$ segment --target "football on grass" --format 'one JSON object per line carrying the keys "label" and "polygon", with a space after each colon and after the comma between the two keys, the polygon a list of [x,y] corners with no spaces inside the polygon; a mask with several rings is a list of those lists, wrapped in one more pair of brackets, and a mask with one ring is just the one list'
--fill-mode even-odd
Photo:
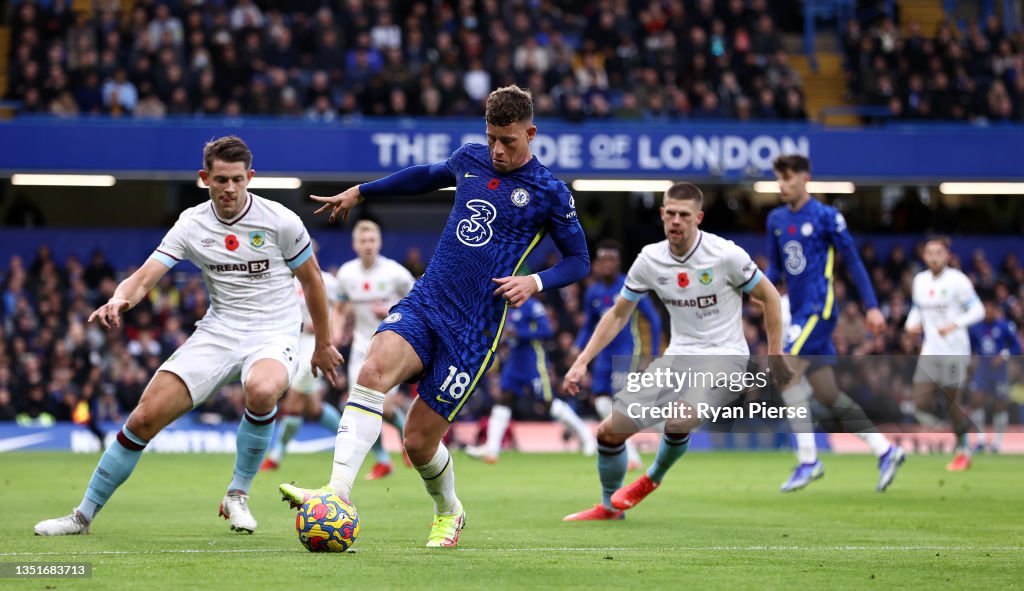
{"label": "football on grass", "polygon": [[351,503],[332,493],[312,497],[299,509],[296,519],[296,528],[300,542],[311,552],[346,552],[355,542],[359,532],[359,518],[356,509]]}

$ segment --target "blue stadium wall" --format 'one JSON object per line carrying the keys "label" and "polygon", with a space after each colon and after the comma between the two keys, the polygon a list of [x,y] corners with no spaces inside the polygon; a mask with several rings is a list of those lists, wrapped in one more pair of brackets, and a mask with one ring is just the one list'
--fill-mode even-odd
{"label": "blue stadium wall", "polygon": [[[772,159],[782,152],[801,152],[813,158],[816,178],[885,182],[900,181],[1007,180],[1020,178],[1019,157],[1024,151],[1024,128],[1008,124],[983,128],[965,125],[897,126],[861,129],[832,129],[813,124],[668,123],[593,123],[542,122],[534,150],[542,162],[562,177],[681,178],[735,181],[768,176]],[[228,134],[241,135],[257,155],[254,166],[264,174],[287,173],[313,179],[366,178],[407,166],[441,160],[465,142],[483,142],[483,121],[423,119],[362,120],[329,124],[298,121],[217,118],[146,121],[80,118],[72,121],[50,118],[23,117],[0,122],[0,174],[40,171],[69,171],[113,174],[138,179],[191,177],[200,165],[200,147],[210,138]]]}
{"label": "blue stadium wall", "polygon": [[[540,121],[540,133],[533,146],[538,158],[563,178],[660,178],[736,182],[769,177],[772,159],[780,153],[800,152],[813,158],[815,178],[875,183],[1021,179],[1020,155],[1024,153],[1024,126],[1002,125],[984,128],[964,125],[893,126],[863,129],[835,129],[813,124],[670,123],[572,123]],[[74,172],[106,174],[135,179],[192,179],[201,164],[201,147],[208,139],[228,134],[241,135],[255,151],[254,167],[264,176],[284,174],[311,180],[365,180],[411,165],[439,161],[464,142],[483,142],[483,122],[463,119],[367,119],[329,124],[275,119],[172,119],[149,121],[80,118],[72,121],[46,117],[24,117],[0,122],[0,176],[20,172]],[[98,247],[106,252],[117,269],[136,265],[159,241],[166,229],[69,230],[65,229],[26,231],[4,229],[0,247],[0,262],[17,253],[31,260],[39,244],[50,244],[61,261],[68,253],[83,255]],[[957,237],[955,248],[962,257],[981,247],[998,261],[1008,252],[1024,252],[1024,238]],[[386,234],[385,255],[401,260],[409,246],[419,247],[426,257],[431,254],[438,235],[434,232]],[[348,233],[321,229],[312,233],[322,244],[326,265],[337,264],[352,256]],[[896,243],[912,249],[920,236],[859,236],[859,241],[870,241],[883,253]],[[754,254],[764,252],[764,237],[754,234],[729,236]],[[535,254],[539,261],[551,248],[550,243]]]}

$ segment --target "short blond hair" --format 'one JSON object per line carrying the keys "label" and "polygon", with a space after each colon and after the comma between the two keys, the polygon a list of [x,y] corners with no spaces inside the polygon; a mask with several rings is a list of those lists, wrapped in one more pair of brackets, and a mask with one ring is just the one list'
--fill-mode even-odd
{"label": "short blond hair", "polygon": [[372,231],[378,234],[381,234],[380,226],[375,222],[365,219],[359,221],[354,225],[352,235],[353,233],[353,239],[361,233],[368,231]]}

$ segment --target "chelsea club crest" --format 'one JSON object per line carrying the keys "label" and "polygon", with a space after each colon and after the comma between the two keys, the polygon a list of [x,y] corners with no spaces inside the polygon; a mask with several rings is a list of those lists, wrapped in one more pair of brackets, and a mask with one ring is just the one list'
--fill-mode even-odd
{"label": "chelsea club crest", "polygon": [[514,205],[518,207],[523,207],[527,205],[530,200],[530,196],[527,190],[522,188],[516,188],[511,194],[511,200]]}

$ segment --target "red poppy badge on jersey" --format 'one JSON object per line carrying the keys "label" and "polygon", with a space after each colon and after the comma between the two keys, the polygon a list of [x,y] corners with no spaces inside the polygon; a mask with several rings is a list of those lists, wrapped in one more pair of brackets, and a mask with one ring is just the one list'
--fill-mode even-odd
{"label": "red poppy badge on jersey", "polygon": [[495,190],[499,187],[500,183],[499,179],[497,178],[493,178],[487,183],[487,188],[491,190]]}
{"label": "red poppy badge on jersey", "polygon": [[680,272],[677,277],[677,282],[680,288],[687,288],[689,285],[689,280],[688,276],[686,272]]}
{"label": "red poppy badge on jersey", "polygon": [[233,234],[229,234],[225,239],[225,244],[226,248],[230,251],[235,251],[239,247],[239,243],[237,237]]}

